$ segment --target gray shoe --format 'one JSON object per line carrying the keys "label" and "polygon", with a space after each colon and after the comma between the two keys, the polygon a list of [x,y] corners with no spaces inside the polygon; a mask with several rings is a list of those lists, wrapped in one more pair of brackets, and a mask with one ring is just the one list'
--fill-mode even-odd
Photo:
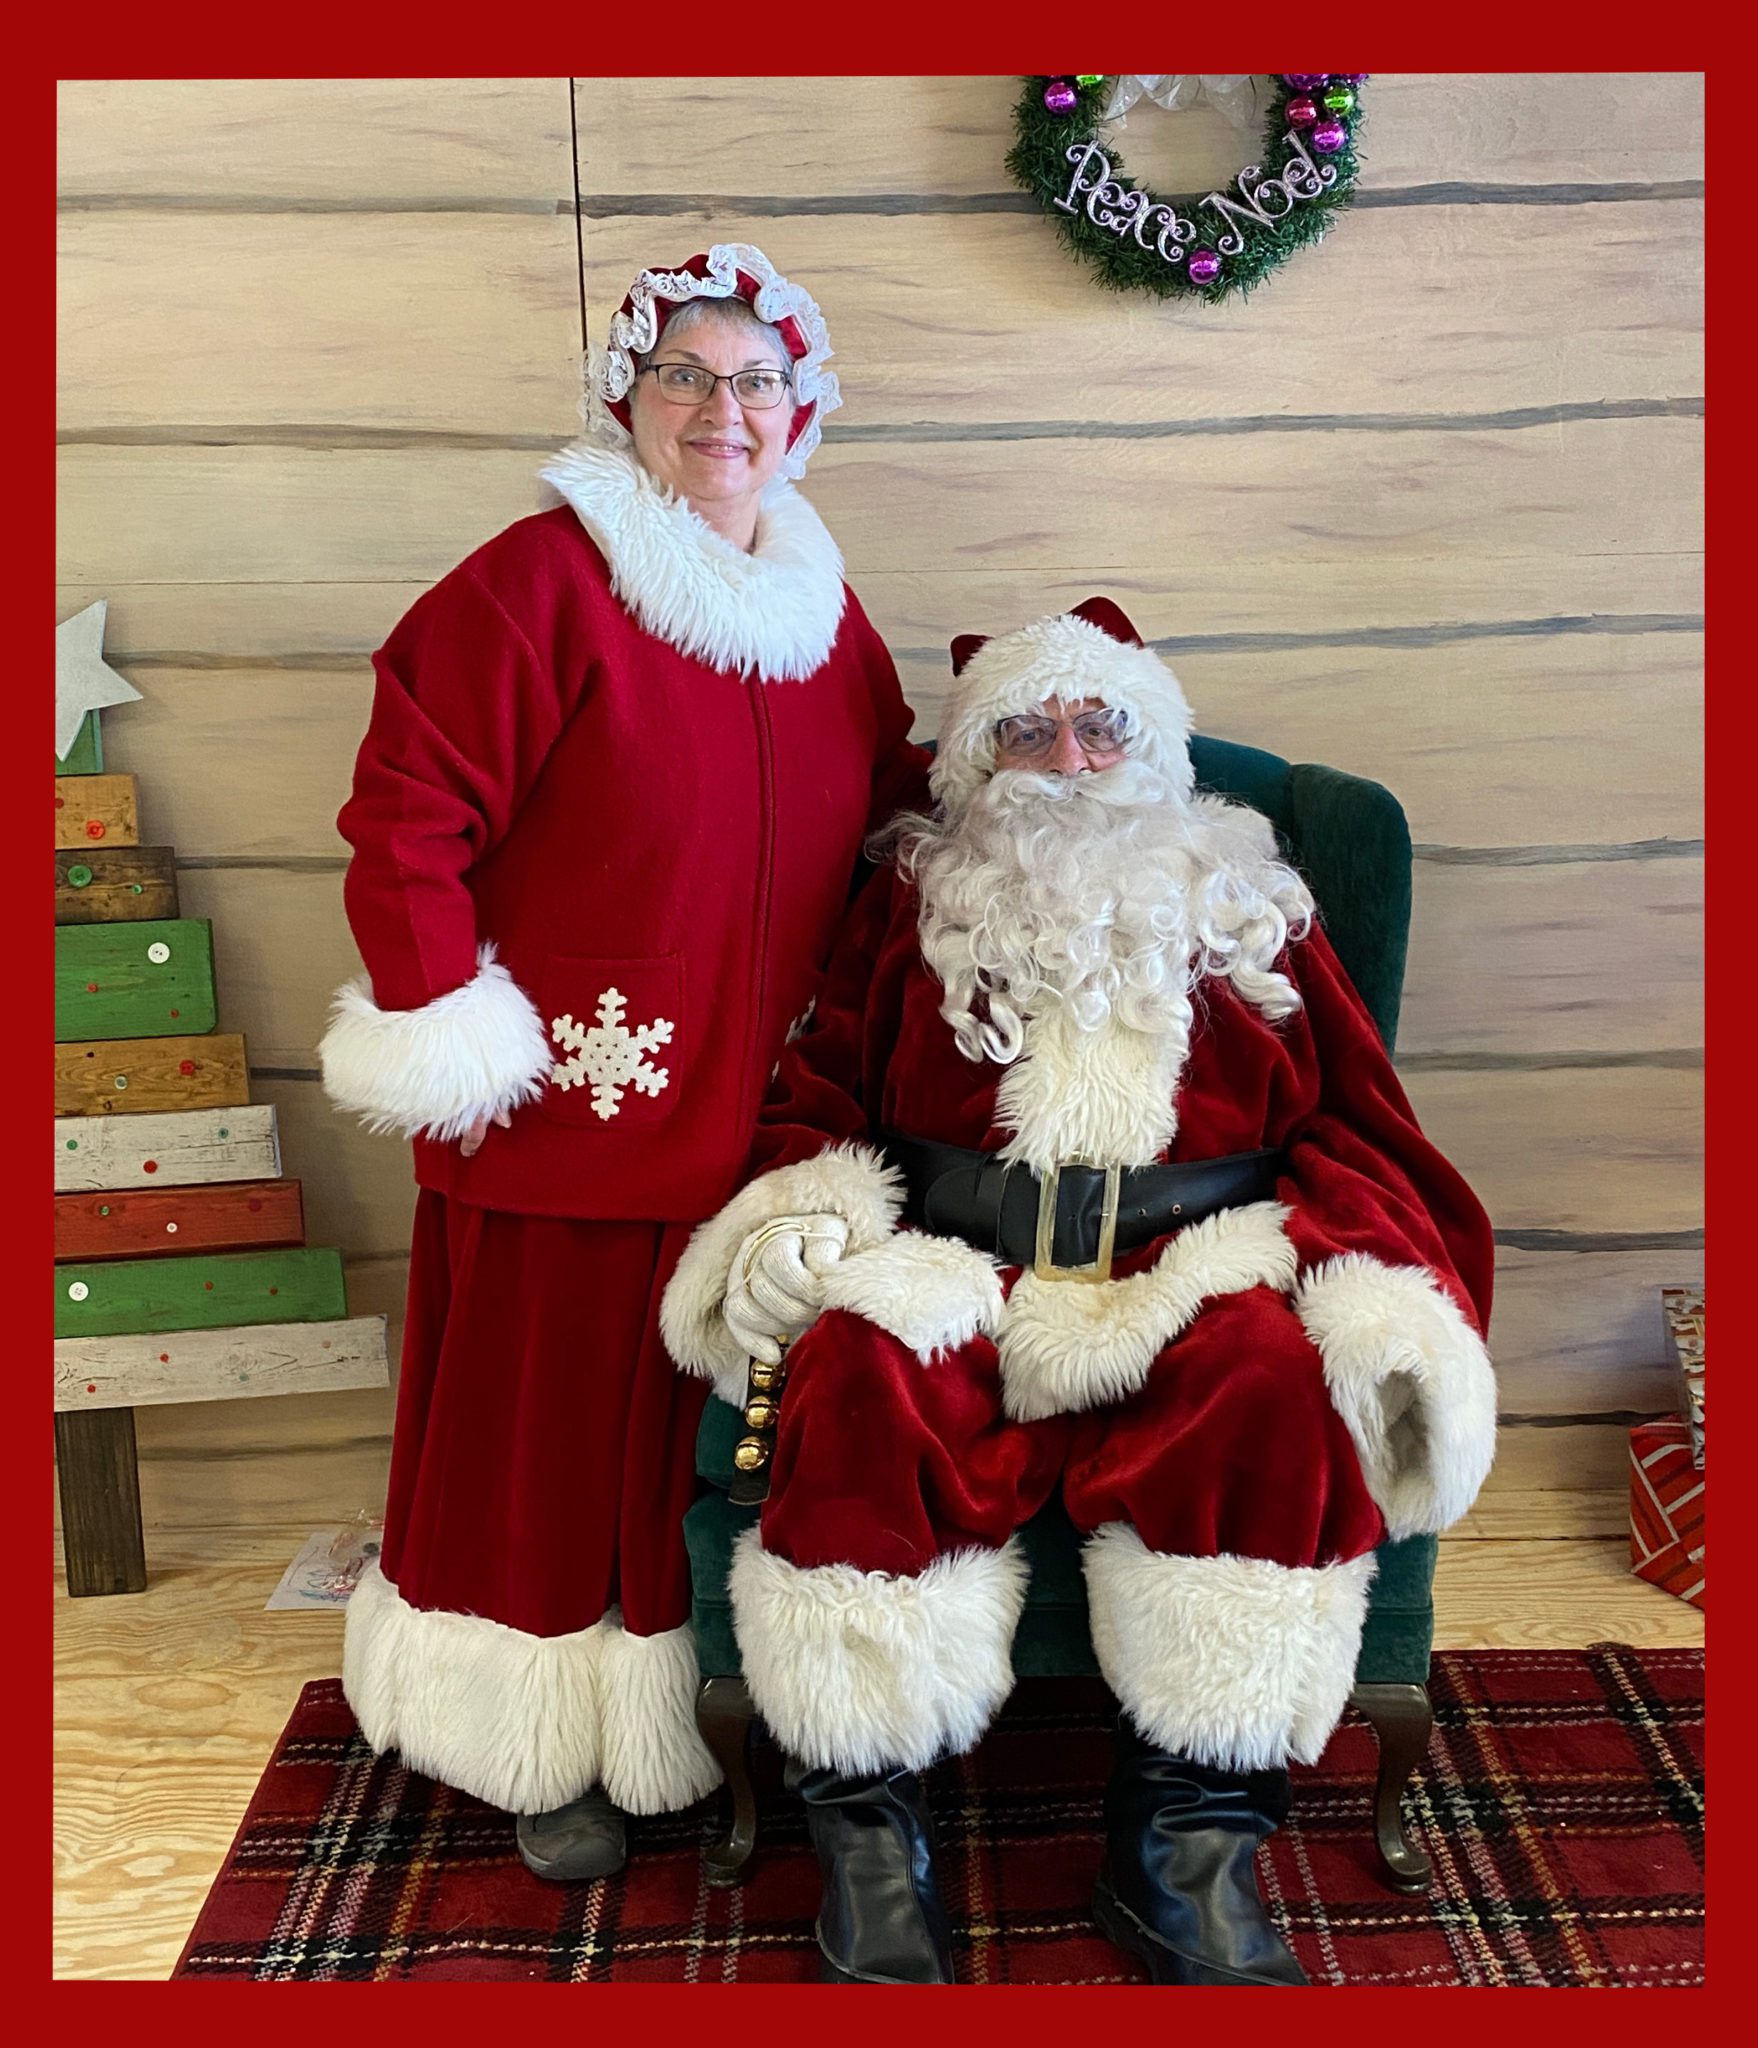
{"label": "gray shoe", "polygon": [[545,1813],[519,1815],[516,1825],[516,1843],[523,1862],[538,1877],[557,1882],[584,1881],[621,1871],[626,1859],[624,1816],[600,1787],[593,1787],[572,1802]]}

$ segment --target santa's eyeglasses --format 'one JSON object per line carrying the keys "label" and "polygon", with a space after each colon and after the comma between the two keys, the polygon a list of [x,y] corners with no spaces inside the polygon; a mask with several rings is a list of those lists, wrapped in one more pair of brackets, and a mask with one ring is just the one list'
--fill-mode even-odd
{"label": "santa's eyeglasses", "polygon": [[1121,750],[1131,730],[1126,712],[1111,708],[1098,708],[1063,721],[1032,714],[1010,716],[999,720],[993,728],[996,750],[1027,760],[1048,754],[1055,745],[1060,731],[1067,727],[1088,756]]}

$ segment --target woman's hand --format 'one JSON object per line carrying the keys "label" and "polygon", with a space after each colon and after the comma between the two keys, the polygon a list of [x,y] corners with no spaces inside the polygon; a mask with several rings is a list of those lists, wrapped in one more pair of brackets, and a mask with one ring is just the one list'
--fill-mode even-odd
{"label": "woman's hand", "polygon": [[[490,1121],[486,1116],[473,1121],[460,1140],[460,1152],[465,1159],[473,1156],[480,1148],[484,1140]],[[492,1120],[499,1127],[510,1128],[510,1114],[504,1110],[496,1113]]]}
{"label": "woman's hand", "polygon": [[734,1260],[721,1313],[728,1329],[747,1356],[769,1364],[780,1363],[779,1338],[794,1338],[814,1322],[822,1307],[824,1272],[841,1258],[847,1246],[848,1224],[834,1213],[774,1218],[748,1235]]}

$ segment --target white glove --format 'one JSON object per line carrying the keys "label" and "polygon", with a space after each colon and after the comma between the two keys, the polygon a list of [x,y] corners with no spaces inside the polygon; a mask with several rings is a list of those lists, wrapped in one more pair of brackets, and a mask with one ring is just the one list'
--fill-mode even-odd
{"label": "white glove", "polygon": [[780,1362],[779,1338],[795,1338],[815,1320],[822,1306],[824,1273],[844,1255],[849,1225],[834,1213],[773,1218],[748,1235],[734,1259],[721,1312],[727,1328],[746,1356],[772,1365]]}

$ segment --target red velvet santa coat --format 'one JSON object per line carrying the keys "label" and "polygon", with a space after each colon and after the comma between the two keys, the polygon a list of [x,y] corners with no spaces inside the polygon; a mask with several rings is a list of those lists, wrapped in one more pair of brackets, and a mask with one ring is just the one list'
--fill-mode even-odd
{"label": "red velvet santa coat", "polygon": [[[849,923],[809,1029],[786,1048],[760,1120],[755,1179],[691,1247],[667,1307],[674,1354],[740,1399],[742,1364],[712,1309],[725,1285],[719,1251],[768,1216],[831,1208],[856,1225],[850,1250],[870,1253],[890,1235],[901,1206],[892,1176],[854,1141],[887,1131],[1042,1162],[1075,1156],[1123,1164],[1205,1160],[1273,1146],[1286,1153],[1276,1197],[1288,1213],[1255,1255],[1295,1298],[1324,1352],[1325,1309],[1347,1291],[1385,1336],[1338,1331],[1333,1393],[1368,1405],[1384,1380],[1416,1374],[1427,1431],[1372,1437],[1369,1415],[1358,1418],[1393,1535],[1445,1527],[1468,1507],[1487,1468],[1493,1430],[1493,1388],[1482,1346],[1494,1282],[1490,1221],[1465,1181],[1423,1134],[1365,1007],[1317,924],[1277,961],[1303,1000],[1293,1016],[1274,1022],[1217,977],[1201,982],[1188,1047],[1153,1047],[1118,1024],[1079,1044],[1055,1012],[1028,1023],[1025,1054],[1009,1068],[965,1057],[939,1010],[945,992],[920,955],[916,891],[890,870],[869,886]],[[1022,1417],[1086,1407],[1125,1391],[1155,1329],[1168,1338],[1185,1318],[1125,1282],[1158,1266],[1174,1239],[1163,1238],[1118,1260],[1107,1288],[1021,1280],[997,1318],[1009,1412]],[[949,1278],[937,1302],[921,1287],[922,1331],[936,1337],[987,1321],[989,1262],[973,1252],[968,1293]],[[1082,1301],[1101,1318],[1108,1300],[1116,1342],[1061,1341],[1052,1318]],[[890,1316],[905,1319],[913,1290],[900,1279]],[[1434,1371],[1417,1367],[1415,1350],[1434,1351]],[[1225,1211],[1207,1233],[1225,1237]]]}
{"label": "red velvet santa coat", "polygon": [[[632,608],[572,505],[516,523],[466,560],[412,608],[377,655],[374,712],[339,829],[355,850],[344,901],[372,989],[349,992],[324,1047],[325,1079],[337,1102],[416,1138],[419,1183],[483,1208],[583,1218],[698,1219],[726,1197],[744,1164],[753,1121],[788,1025],[805,1010],[840,916],[863,833],[921,792],[921,765],[891,659],[852,593],[836,582],[842,613],[826,654],[822,620],[802,619],[791,637],[783,593],[753,584],[749,649],[717,627],[713,588],[691,633],[697,592],[668,572],[654,601]],[[648,542],[642,523],[677,519],[627,458],[596,456],[569,480],[630,528],[629,552]],[[530,1104],[470,1159],[453,1142],[474,1117]],[[781,647],[766,683],[728,664],[729,655]],[[789,493],[799,555],[824,531]]]}
{"label": "red velvet santa coat", "polygon": [[[1493,1455],[1496,1389],[1483,1341],[1494,1255],[1489,1221],[1462,1178],[1423,1136],[1365,1008],[1316,925],[1276,962],[1302,998],[1295,1014],[1273,1021],[1220,978],[1200,981],[1188,1040],[1111,1025],[1079,1038],[1054,1008],[1027,1023],[1024,1054],[1008,1068],[961,1054],[919,946],[914,888],[887,872],[864,894],[808,1031],[787,1048],[762,1118],[758,1177],[694,1238],[667,1293],[661,1325],[674,1357],[739,1401],[745,1371],[717,1310],[738,1245],[765,1217],[832,1210],[850,1223],[849,1251],[825,1280],[825,1316],[796,1354],[803,1390],[827,1344],[892,1375],[903,1432],[919,1431],[932,1401],[994,1402],[1019,1425],[1072,1416],[1146,1416],[1121,1458],[1145,1473],[1164,1374],[1233,1391],[1228,1359],[1273,1402],[1210,1439],[1213,1457],[1248,1467],[1191,1480],[1227,1492],[1235,1540],[1144,1545],[1125,1506],[1103,1511],[1085,1562],[1100,1666],[1141,1727],[1167,1745],[1245,1769],[1318,1753],[1344,1704],[1354,1667],[1380,1514],[1394,1537],[1446,1527],[1471,1504]],[[753,1696],[786,1747],[814,1762],[866,1767],[970,1746],[1011,1683],[1007,1651],[1024,1590],[1024,1564],[976,1479],[952,1519],[979,1538],[940,1537],[933,1561],[881,1565],[880,1546],[921,1525],[919,1509],[844,1512],[886,1450],[886,1427],[869,1413],[839,1498],[834,1430],[819,1414],[816,1470],[789,1439],[789,1392],[763,1535],[742,1538],[731,1589]],[[1108,1283],[1072,1284],[1005,1267],[960,1241],[897,1229],[900,1189],[869,1144],[888,1130],[1042,1164],[1072,1157],[1122,1165],[1203,1160],[1275,1146],[1286,1156],[1275,1199],[1223,1211],[1118,1260]],[[1340,1416],[1368,1493],[1341,1549],[1324,1495]],[[1335,1416],[1310,1426],[1273,1405],[1278,1374],[1292,1373],[1302,1390],[1319,1375]],[[961,1454],[944,1438],[919,1469],[949,1488]],[[1037,1452],[993,1447],[974,1453],[991,1473],[1025,1469]],[[835,1561],[835,1532],[866,1517],[868,1555]],[[1250,1472],[1255,1440],[1264,1472],[1287,1469],[1289,1499]],[[925,1382],[956,1374],[962,1392],[930,1397]],[[883,1690],[862,1677],[877,1657],[894,1676]],[[848,1404],[864,1385],[833,1359]],[[914,1353],[924,1385],[920,1414],[906,1358]],[[1205,1429],[1200,1398],[1180,1428]],[[802,1476],[812,1507],[793,1512]],[[1166,1524],[1193,1520],[1181,1499]]]}

